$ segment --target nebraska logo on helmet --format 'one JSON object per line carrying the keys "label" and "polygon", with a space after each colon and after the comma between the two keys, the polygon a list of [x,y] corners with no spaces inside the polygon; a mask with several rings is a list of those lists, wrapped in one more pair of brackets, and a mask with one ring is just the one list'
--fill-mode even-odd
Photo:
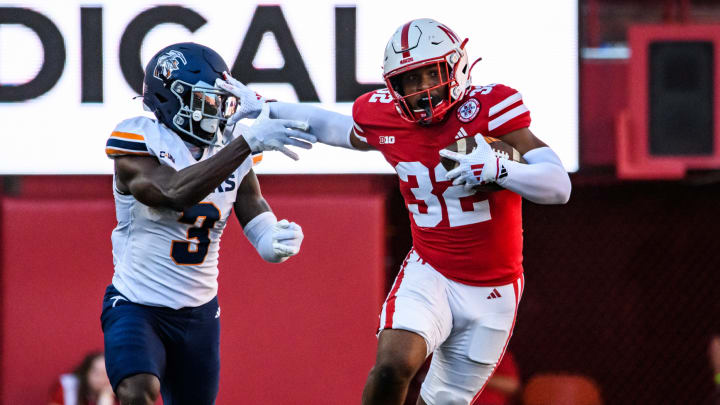
{"label": "nebraska logo on helmet", "polygon": [[457,111],[457,115],[458,119],[462,122],[467,123],[473,120],[478,114],[480,110],[480,103],[476,100],[471,98],[459,107]]}
{"label": "nebraska logo on helmet", "polygon": [[162,81],[170,79],[172,72],[179,69],[179,60],[182,61],[183,65],[187,64],[185,56],[180,52],[176,50],[171,50],[159,57],[155,68],[153,76]]}

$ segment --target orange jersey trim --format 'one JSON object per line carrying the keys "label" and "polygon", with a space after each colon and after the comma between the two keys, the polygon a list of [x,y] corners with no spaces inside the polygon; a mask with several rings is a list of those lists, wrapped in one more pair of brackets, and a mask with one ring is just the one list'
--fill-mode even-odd
{"label": "orange jersey trim", "polygon": [[110,156],[130,155],[147,156],[151,156],[151,154],[147,152],[133,152],[108,148],[106,148],[106,154]]}
{"label": "orange jersey trim", "polygon": [[142,135],[131,133],[115,131],[111,132],[111,137],[114,137],[126,139],[139,140],[144,141],[144,137]]}

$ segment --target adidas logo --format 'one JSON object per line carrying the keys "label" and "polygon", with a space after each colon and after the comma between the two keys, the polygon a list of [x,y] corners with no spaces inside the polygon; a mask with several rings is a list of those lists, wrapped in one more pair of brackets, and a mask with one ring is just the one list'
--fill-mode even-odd
{"label": "adidas logo", "polygon": [[498,291],[498,290],[494,288],[490,295],[487,296],[487,299],[493,299],[501,297],[501,295]]}
{"label": "adidas logo", "polygon": [[503,178],[507,176],[508,174],[506,169],[503,164],[499,167],[501,168],[500,173],[499,173],[497,178]]}
{"label": "adidas logo", "polygon": [[458,139],[463,138],[468,136],[467,132],[461,127],[459,131],[457,133],[455,137],[455,139]]}

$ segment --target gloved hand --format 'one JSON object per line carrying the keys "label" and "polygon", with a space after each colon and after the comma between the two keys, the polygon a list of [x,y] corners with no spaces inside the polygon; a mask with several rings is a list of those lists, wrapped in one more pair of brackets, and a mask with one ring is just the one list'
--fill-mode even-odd
{"label": "gloved hand", "polygon": [[245,139],[253,152],[259,152],[269,150],[278,150],[294,160],[298,160],[299,156],[284,145],[291,145],[306,149],[311,149],[313,143],[317,141],[316,137],[310,134],[303,132],[308,130],[309,126],[306,122],[280,119],[273,119],[269,118],[269,104],[264,103],[260,114],[253,124],[253,125],[241,132],[241,136]]}
{"label": "gloved hand", "polygon": [[273,253],[279,258],[284,258],[293,256],[299,253],[301,244],[304,237],[301,227],[295,223],[284,219],[277,222],[272,228],[272,243]]}
{"label": "gloved hand", "polygon": [[223,72],[223,76],[225,80],[216,79],[215,85],[233,95],[238,99],[238,105],[234,114],[227,120],[227,125],[233,125],[242,118],[256,118],[260,115],[263,105],[266,104],[264,98],[253,91],[239,81],[230,76],[227,72]]}
{"label": "gloved hand", "polygon": [[469,190],[478,185],[486,184],[492,182],[497,182],[501,171],[502,163],[503,158],[499,158],[485,140],[483,136],[478,134],[475,138],[477,145],[475,149],[469,154],[463,154],[443,149],[439,151],[440,156],[454,160],[458,162],[459,166],[447,173],[446,178],[453,181],[452,185],[464,185],[465,190]]}

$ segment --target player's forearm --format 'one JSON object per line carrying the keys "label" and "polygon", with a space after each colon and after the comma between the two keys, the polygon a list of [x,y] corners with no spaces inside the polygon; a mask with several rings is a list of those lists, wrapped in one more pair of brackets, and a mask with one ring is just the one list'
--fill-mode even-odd
{"label": "player's forearm", "polygon": [[250,155],[250,149],[245,140],[240,137],[230,143],[213,157],[181,170],[173,174],[162,189],[163,194],[169,207],[179,210],[195,205],[208,195],[233,173],[236,169]]}
{"label": "player's forearm", "polygon": [[571,183],[568,175],[557,155],[549,147],[535,148],[523,155],[528,164],[524,164],[510,161],[502,162],[508,173],[506,177],[498,180],[498,184],[507,189],[517,193],[528,200],[540,204],[564,204],[569,200],[571,189]]}
{"label": "player's forearm", "polygon": [[307,122],[309,125],[309,132],[317,137],[318,141],[328,145],[354,149],[350,139],[350,135],[353,124],[352,117],[309,105],[277,102],[272,102],[270,105],[270,114],[271,118],[280,118]]}

